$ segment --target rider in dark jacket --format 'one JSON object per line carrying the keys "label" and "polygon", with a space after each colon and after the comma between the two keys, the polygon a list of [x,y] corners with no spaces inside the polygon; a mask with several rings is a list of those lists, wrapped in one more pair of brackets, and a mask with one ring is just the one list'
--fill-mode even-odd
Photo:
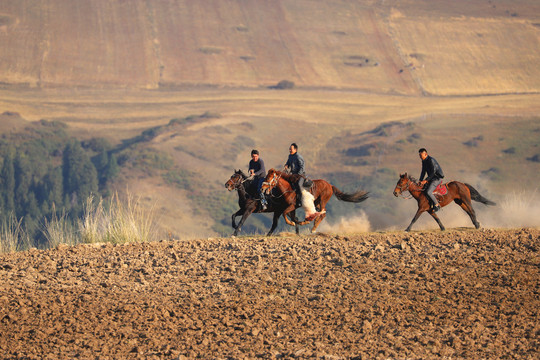
{"label": "rider in dark jacket", "polygon": [[265,179],[266,173],[264,162],[259,155],[259,151],[255,149],[251,151],[251,155],[252,159],[250,160],[249,165],[248,171],[250,176],[254,176],[254,183],[256,184],[258,193],[259,193],[261,203],[263,211],[267,209],[267,200],[262,190],[261,192],[261,186]]}
{"label": "rider in dark jacket", "polygon": [[[302,156],[297,152],[298,148],[297,143],[292,143],[289,148],[289,153],[288,159],[285,165],[285,169],[292,174],[297,174],[305,176],[305,162]],[[301,177],[295,184],[291,184],[295,190],[297,195],[297,207],[301,207],[301,200],[302,196],[301,191],[301,187],[304,183],[305,178]]]}
{"label": "rider in dark jacket", "polygon": [[[444,177],[443,172],[439,164],[436,159],[428,155],[427,151],[424,147],[419,150],[419,155],[422,160],[422,167],[421,174],[419,180],[422,185],[428,184],[425,190],[427,196],[432,202],[433,210],[437,211],[441,208],[436,198],[433,194],[433,192],[435,189],[441,182]],[[427,177],[424,181],[423,179],[427,174]]]}

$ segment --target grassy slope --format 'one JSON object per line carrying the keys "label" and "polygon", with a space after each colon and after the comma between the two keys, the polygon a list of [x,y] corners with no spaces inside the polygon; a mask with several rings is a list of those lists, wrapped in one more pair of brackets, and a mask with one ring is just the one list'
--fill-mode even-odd
{"label": "grassy slope", "polygon": [[[236,195],[225,193],[222,185],[235,168],[246,168],[251,148],[259,148],[268,167],[280,167],[286,159],[288,143],[297,141],[309,166],[309,175],[328,178],[347,191],[359,185],[374,193],[374,198],[356,208],[333,202],[334,215],[365,208],[377,224],[387,224],[378,218],[390,215],[390,222],[406,222],[410,214],[398,211],[390,192],[399,172],[408,171],[418,176],[417,148],[424,145],[441,161],[449,178],[476,182],[497,194],[514,189],[516,175],[522,188],[535,189],[534,175],[539,173],[540,165],[525,159],[538,153],[539,117],[539,7],[530,1],[496,1],[481,3],[428,1],[342,2],[282,1],[271,7],[267,1],[226,3],[215,1],[158,4],[135,1],[128,7],[117,2],[101,1],[85,3],[28,1],[1,4],[0,34],[9,50],[0,52],[1,82],[8,84],[0,92],[0,111],[18,112],[27,122],[44,118],[66,121],[73,133],[81,137],[104,136],[118,144],[152,127],[166,125],[172,119],[208,112],[221,115],[217,118],[201,118],[185,127],[169,128],[155,139],[138,144],[138,148],[161,152],[173,160],[174,168],[188,170],[190,183],[200,189],[195,199],[184,189],[163,183],[162,172],[127,168],[118,186],[142,196],[149,205],[156,204],[165,230],[176,236],[211,235],[216,223],[213,217],[229,223],[228,211]],[[387,135],[363,133],[391,120],[413,125],[392,127]],[[293,80],[300,88],[287,92],[262,88],[284,79]],[[368,144],[375,145],[366,157],[348,157],[343,154],[348,149]],[[462,144],[481,135],[477,148]],[[512,155],[501,151],[514,147]],[[142,90],[160,87],[161,91]],[[480,96],[499,93],[505,96]]]}

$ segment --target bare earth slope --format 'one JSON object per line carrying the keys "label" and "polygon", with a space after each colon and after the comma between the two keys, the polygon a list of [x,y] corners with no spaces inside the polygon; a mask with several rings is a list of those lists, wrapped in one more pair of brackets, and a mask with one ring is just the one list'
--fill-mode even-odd
{"label": "bare earth slope", "polygon": [[121,245],[99,244],[0,255],[0,357],[5,358],[201,358],[324,358],[328,359],[369,358],[538,358],[540,266],[540,230],[523,228],[508,230],[455,230],[446,232],[378,233],[355,235],[320,234],[306,237],[228,238]]}

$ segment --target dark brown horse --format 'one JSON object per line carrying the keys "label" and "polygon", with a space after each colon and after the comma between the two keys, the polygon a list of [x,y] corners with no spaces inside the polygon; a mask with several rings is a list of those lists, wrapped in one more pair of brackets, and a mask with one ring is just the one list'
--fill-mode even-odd
{"label": "dark brown horse", "polygon": [[[447,192],[445,195],[435,194],[440,206],[443,207],[451,203],[452,201],[459,205],[469,216],[477,229],[481,226],[477,220],[475,212],[472,206],[471,200],[480,202],[486,205],[496,205],[495,203],[485,198],[474,188],[468,184],[456,181],[452,181],[446,184]],[[413,219],[405,231],[410,231],[411,227],[417,220],[422,213],[427,211],[435,220],[439,224],[441,231],[446,229],[436,214],[431,207],[429,200],[421,185],[417,183],[415,179],[405,173],[400,176],[393,193],[396,197],[407,191],[418,201],[418,209]]]}
{"label": "dark brown horse", "polygon": [[286,215],[296,209],[296,193],[291,184],[297,182],[301,175],[295,174],[287,174],[274,169],[270,169],[267,174],[266,179],[261,188],[268,193],[273,189],[277,188],[289,206],[284,210],[283,215],[288,225],[303,225],[307,224],[313,220],[314,224],[310,232],[314,232],[326,215],[326,204],[334,194],[339,200],[349,202],[358,203],[368,199],[368,193],[364,191],[358,191],[352,194],[343,193],[337,188],[326,181],[321,179],[313,180],[313,184],[309,191],[314,197],[314,203],[319,215],[310,220],[307,219],[299,223],[288,220]]}
{"label": "dark brown horse", "polygon": [[[283,197],[278,194],[271,196],[268,202],[267,209],[263,212],[258,196],[256,186],[252,180],[240,170],[237,170],[224,185],[229,191],[236,190],[238,191],[240,209],[232,215],[232,227],[235,229],[233,235],[234,237],[238,234],[247,218],[253,213],[260,213],[265,212],[269,213],[273,212],[273,222],[270,230],[267,235],[271,235],[277,227],[278,221],[283,212],[288,206]],[[238,216],[242,216],[240,222],[236,225],[235,218]],[[296,220],[294,210],[289,215],[292,219]],[[299,234],[299,229],[297,224],[296,229],[296,234]]]}

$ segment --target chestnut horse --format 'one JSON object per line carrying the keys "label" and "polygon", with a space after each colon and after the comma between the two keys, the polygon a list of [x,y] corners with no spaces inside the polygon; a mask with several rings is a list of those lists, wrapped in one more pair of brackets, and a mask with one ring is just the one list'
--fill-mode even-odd
{"label": "chestnut horse", "polygon": [[[476,228],[480,228],[480,224],[477,220],[476,215],[471,203],[472,200],[488,205],[496,205],[495,203],[485,198],[474,188],[468,184],[456,181],[452,181],[446,184],[448,190],[445,195],[435,194],[442,208],[453,201],[457,204],[468,214]],[[396,197],[407,191],[418,201],[418,209],[410,224],[405,231],[410,231],[411,227],[417,220],[422,213],[427,211],[435,220],[439,225],[441,230],[445,230],[445,228],[440,220],[431,207],[429,200],[421,185],[417,183],[415,179],[405,173],[400,176],[393,193]]]}
{"label": "chestnut horse", "polygon": [[[310,189],[310,193],[314,196],[314,202],[319,215],[313,219],[314,225],[310,232],[314,232],[326,215],[326,204],[334,194],[339,200],[348,202],[359,203],[368,198],[368,193],[364,191],[357,191],[351,194],[344,193],[334,186],[324,180],[318,179],[313,181],[313,184]],[[261,188],[268,193],[274,188],[278,188],[282,196],[288,204],[288,207],[284,210],[283,215],[287,224],[294,226],[308,224],[311,220],[305,220],[299,223],[290,221],[285,216],[296,209],[296,193],[291,184],[297,182],[302,175],[294,174],[288,174],[274,169],[270,169],[267,174],[265,181]]]}
{"label": "chestnut horse", "polygon": [[[288,206],[284,199],[276,194],[269,199],[267,209],[263,212],[260,202],[256,187],[252,180],[240,170],[237,170],[224,185],[229,191],[236,190],[238,191],[240,209],[232,215],[232,227],[235,229],[233,235],[234,237],[238,234],[247,218],[253,213],[272,212],[274,213],[272,226],[267,235],[268,236],[273,233],[277,226],[279,218],[283,212]],[[240,222],[236,226],[235,218],[238,216],[242,216]],[[291,218],[296,220],[294,210],[289,215]],[[296,234],[299,234],[299,229],[296,225]]]}

